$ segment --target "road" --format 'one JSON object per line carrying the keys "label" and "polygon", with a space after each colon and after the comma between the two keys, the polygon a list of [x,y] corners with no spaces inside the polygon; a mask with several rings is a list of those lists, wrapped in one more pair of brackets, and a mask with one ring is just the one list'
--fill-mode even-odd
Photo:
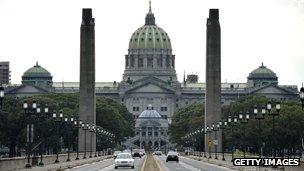
{"label": "road", "polygon": [[134,163],[135,166],[134,169],[128,168],[121,168],[115,169],[114,166],[114,159],[109,159],[94,163],[88,164],[83,165],[75,167],[71,169],[66,169],[69,171],[112,171],[117,170],[122,171],[126,170],[127,171],[140,171],[141,166],[145,158],[145,156],[141,158],[137,158],[136,156]]}
{"label": "road", "polygon": [[166,156],[164,155],[160,156],[154,156],[155,158],[164,170],[165,171],[234,171],[234,170],[227,168],[215,165],[200,161],[198,161],[180,156],[179,161],[179,163],[172,161],[166,162]]}
{"label": "road", "polygon": [[[155,161],[159,164],[162,169],[161,171],[234,171],[234,170],[220,166],[215,165],[204,162],[191,159],[180,156],[179,161],[179,163],[171,161],[167,162],[166,161],[166,157],[167,156],[164,155],[160,156],[154,156]],[[115,169],[114,166],[114,159],[109,159],[98,162],[83,165],[75,167],[71,169],[67,169],[67,170],[72,171],[115,171],[117,170],[122,171],[126,170],[127,171],[140,171],[143,163],[146,157],[145,155],[144,157],[140,158],[135,158],[135,167],[134,169],[126,168],[121,168]],[[157,171],[158,169],[154,170]]]}

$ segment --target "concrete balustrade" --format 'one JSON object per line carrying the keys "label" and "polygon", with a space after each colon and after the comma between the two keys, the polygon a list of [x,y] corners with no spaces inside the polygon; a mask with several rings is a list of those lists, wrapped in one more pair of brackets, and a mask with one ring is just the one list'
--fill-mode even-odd
{"label": "concrete balustrade", "polygon": [[[13,158],[1,158],[0,161],[0,170],[3,171],[10,171],[19,169],[23,169],[27,163],[27,157],[17,157]],[[44,155],[43,157],[43,161],[44,165],[47,165],[54,164],[54,163],[56,159],[56,155]],[[32,167],[36,167],[35,166],[39,167],[41,166],[37,166],[40,161],[40,156],[31,156],[31,160],[30,161],[32,165]],[[59,154],[58,160],[59,158],[60,163],[63,163],[67,161],[68,155],[67,153],[63,154]],[[75,153],[70,153],[70,159],[71,161],[75,161],[77,154]],[[79,160],[83,160],[83,157],[84,153],[79,153]],[[89,156],[90,152],[87,152],[86,155],[87,159],[89,159]],[[92,156],[96,155],[95,154],[94,152]],[[105,157],[110,157],[108,156],[107,156]]]}

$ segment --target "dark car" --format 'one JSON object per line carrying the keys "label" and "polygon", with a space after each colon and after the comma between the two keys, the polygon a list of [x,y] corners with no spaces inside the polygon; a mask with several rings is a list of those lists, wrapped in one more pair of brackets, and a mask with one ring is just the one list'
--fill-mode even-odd
{"label": "dark car", "polygon": [[132,156],[135,157],[140,157],[141,159],[140,150],[134,149],[132,153]]}
{"label": "dark car", "polygon": [[179,157],[177,152],[171,151],[169,152],[168,152],[166,160],[166,162],[170,161],[174,161],[179,162]]}

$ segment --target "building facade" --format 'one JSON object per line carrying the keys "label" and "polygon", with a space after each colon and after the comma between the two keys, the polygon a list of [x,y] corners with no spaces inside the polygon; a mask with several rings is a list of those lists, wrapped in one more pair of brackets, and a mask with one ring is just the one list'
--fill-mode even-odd
{"label": "building facade", "polygon": [[0,84],[6,84],[6,85],[10,84],[10,75],[9,62],[0,62]]}
{"label": "building facade", "polygon": [[[183,82],[178,81],[175,69],[175,56],[172,52],[171,40],[169,36],[161,27],[157,26],[154,15],[150,7],[145,19],[145,24],[133,33],[129,41],[128,52],[125,56],[125,69],[123,75],[123,79],[119,82],[95,82],[95,89],[96,96],[102,96],[113,99],[125,105],[129,111],[133,114],[135,119],[139,118],[140,114],[147,109],[149,104],[153,105],[153,109],[157,112],[170,123],[174,112],[179,109],[195,102],[205,102],[206,83],[198,82],[198,75],[192,74],[185,76]],[[236,100],[242,97],[254,94],[260,94],[272,99],[283,101],[296,100],[298,96],[298,89],[296,85],[279,85],[277,75],[263,64],[254,70],[248,75],[246,83],[221,83],[221,105],[227,105]],[[26,96],[52,92],[59,93],[75,93],[79,92],[79,82],[53,82],[51,75],[48,71],[37,64],[30,71],[36,71],[28,77],[29,72],[25,72],[22,78],[22,85],[13,85],[6,87],[6,93],[16,96]],[[38,80],[43,80],[44,84],[41,85]],[[40,75],[46,76],[41,79]]]}

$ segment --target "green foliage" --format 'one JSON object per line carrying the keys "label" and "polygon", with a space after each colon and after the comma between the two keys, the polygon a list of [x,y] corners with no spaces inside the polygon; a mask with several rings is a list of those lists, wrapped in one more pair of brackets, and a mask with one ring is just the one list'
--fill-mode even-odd
{"label": "green foliage", "polygon": [[[263,120],[260,120],[260,130],[258,121],[253,113],[253,108],[256,104],[260,113],[262,105],[266,106],[269,99],[272,103],[272,108],[271,113],[276,113],[275,104],[276,102],[263,96],[254,95],[241,98],[237,101],[232,103],[228,106],[223,106],[222,111],[222,121],[227,121],[228,116],[239,116],[240,110],[244,114],[248,111],[250,115],[249,123],[245,124],[241,124],[240,122],[234,127],[228,125],[224,131],[224,141],[225,149],[231,149],[233,146],[239,149],[243,149],[243,146],[249,148],[250,152],[257,154],[260,145],[263,145],[263,150],[269,153],[271,148],[284,149],[300,149],[301,142],[301,138],[304,138],[304,112],[298,102],[285,102],[281,103],[281,109],[278,116],[275,116],[274,121],[274,131],[272,130],[273,124],[273,117],[267,112]],[[199,128],[203,125],[204,105],[197,103],[195,103],[184,108],[180,108],[173,116],[172,122],[169,129],[171,140],[179,145],[190,145],[185,143],[187,140],[192,143],[192,145],[198,141],[196,136],[187,139],[181,138],[188,133]]]}
{"label": "green foliage", "polygon": [[172,123],[170,124],[169,131],[170,137],[172,142],[177,143],[178,145],[182,145],[185,144],[185,140],[181,137],[183,137],[188,133],[200,127],[202,127],[204,118],[204,107],[202,103],[194,103],[184,108],[181,108],[175,112],[172,119]]}
{"label": "green foliage", "polygon": [[[55,111],[58,113],[61,109],[63,111],[64,117],[72,117],[77,118],[79,109],[78,105],[79,101],[79,94],[46,94],[48,95],[31,96],[33,97],[15,98],[6,96],[4,99],[4,107],[0,114],[0,145],[7,146],[14,150],[16,146],[19,148],[24,148],[26,139],[26,124],[27,119],[22,108],[24,100],[28,102],[30,107],[33,100],[35,100],[43,109],[46,103],[49,108],[49,114],[47,119],[36,118],[33,114],[30,120],[34,125],[35,129],[35,143],[41,142],[41,139],[45,139],[48,145],[52,147],[58,138],[55,134],[56,132],[56,126],[51,114]],[[113,100],[102,97],[96,97],[96,124],[102,127],[116,136],[115,142],[119,142],[123,141],[125,137],[132,136],[134,133],[134,120],[132,114],[128,112],[125,106],[122,105]],[[70,143],[76,144],[76,140],[77,130],[74,128],[72,129],[65,124],[61,123],[59,128],[61,135],[64,139],[64,143],[66,144],[69,136]],[[117,145],[113,142],[110,147],[105,138],[99,144],[106,144],[108,148]],[[11,156],[16,155],[15,150],[11,151]]]}

